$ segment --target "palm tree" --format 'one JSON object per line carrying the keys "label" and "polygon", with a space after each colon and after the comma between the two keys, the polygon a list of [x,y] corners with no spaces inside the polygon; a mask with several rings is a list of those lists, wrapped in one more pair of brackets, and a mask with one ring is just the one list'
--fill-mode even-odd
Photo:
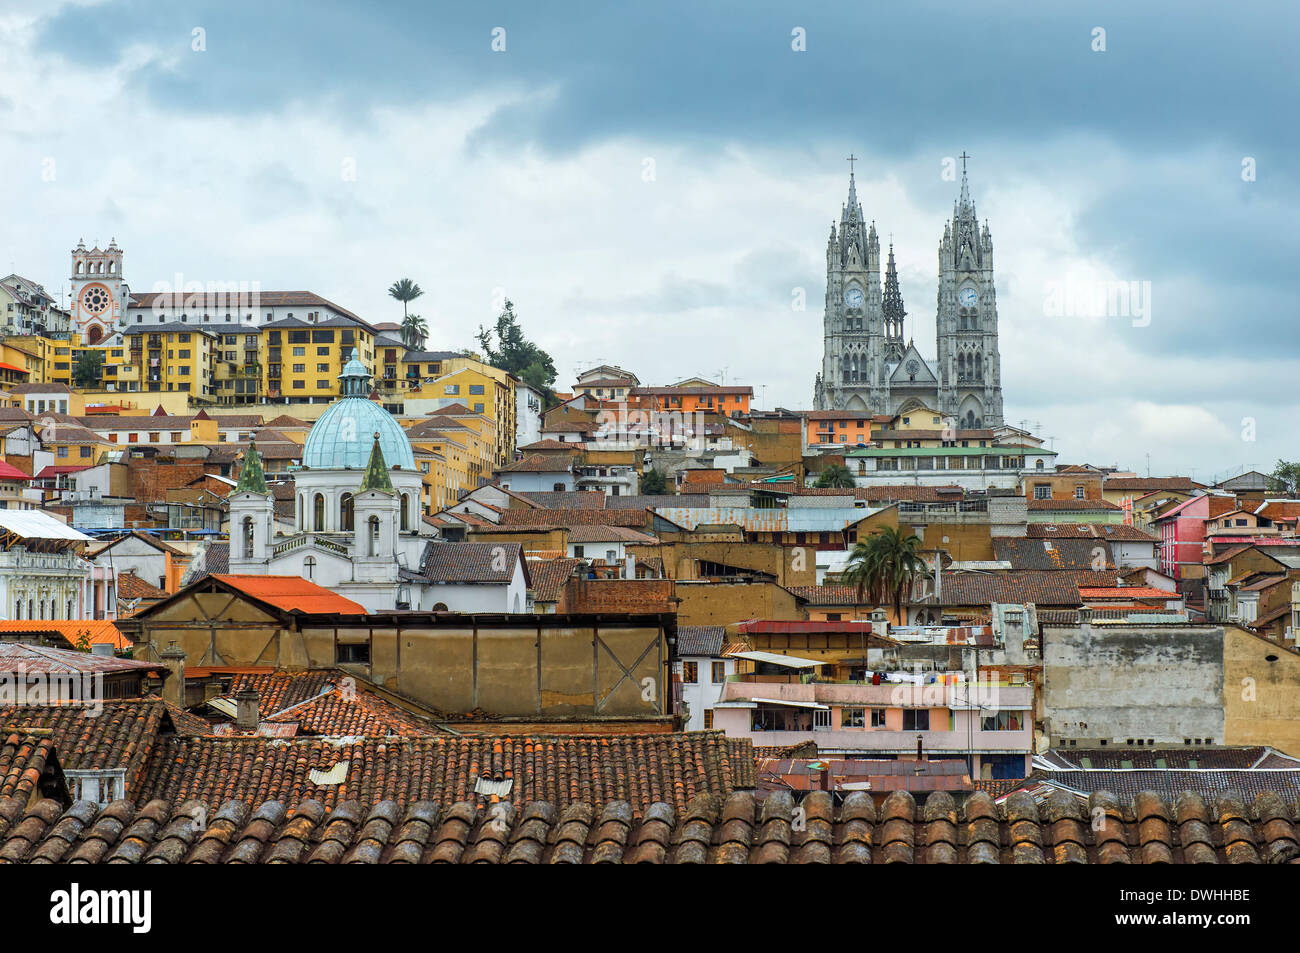
{"label": "palm tree", "polygon": [[404,324],[407,313],[407,304],[424,294],[419,285],[408,278],[404,278],[393,283],[388,290],[390,296],[403,303],[404,315]]}
{"label": "palm tree", "polygon": [[408,314],[403,320],[401,327],[401,338],[404,345],[408,348],[414,350],[421,348],[428,334],[428,329],[425,321],[419,314]]}
{"label": "palm tree", "polygon": [[905,589],[909,594],[916,579],[929,579],[931,574],[920,554],[921,538],[895,527],[880,527],[865,540],[857,543],[851,553],[843,577],[845,584],[856,586],[859,602],[867,593],[876,604],[891,598],[899,625],[904,623],[901,606]]}
{"label": "palm tree", "polygon": [[815,485],[819,488],[852,488],[856,485],[855,480],[849,468],[845,464],[832,463],[823,469]]}

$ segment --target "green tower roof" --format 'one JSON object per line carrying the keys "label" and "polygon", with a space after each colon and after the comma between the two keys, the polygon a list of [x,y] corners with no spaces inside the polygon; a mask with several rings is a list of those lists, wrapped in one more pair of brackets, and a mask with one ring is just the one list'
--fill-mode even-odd
{"label": "green tower roof", "polygon": [[389,476],[385,459],[380,444],[380,434],[375,432],[371,453],[358,492],[364,492],[368,490],[378,490],[382,492],[391,493],[395,492]]}
{"label": "green tower roof", "polygon": [[234,493],[250,492],[265,495],[269,493],[261,461],[255,445],[255,438],[250,437],[249,448],[245,456],[239,479],[235,488]]}

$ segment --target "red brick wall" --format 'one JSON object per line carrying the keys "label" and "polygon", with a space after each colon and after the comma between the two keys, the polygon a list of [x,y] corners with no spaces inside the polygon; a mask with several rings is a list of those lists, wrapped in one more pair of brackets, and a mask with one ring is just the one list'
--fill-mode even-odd
{"label": "red brick wall", "polygon": [[151,460],[132,460],[129,472],[129,492],[135,499],[145,502],[157,502],[165,500],[166,490],[181,488],[206,474],[204,461],[188,460],[178,461],[156,458]]}
{"label": "red brick wall", "polygon": [[574,578],[569,580],[557,608],[557,612],[572,612],[576,613],[599,612],[655,613],[673,611],[674,582],[666,579],[590,580]]}

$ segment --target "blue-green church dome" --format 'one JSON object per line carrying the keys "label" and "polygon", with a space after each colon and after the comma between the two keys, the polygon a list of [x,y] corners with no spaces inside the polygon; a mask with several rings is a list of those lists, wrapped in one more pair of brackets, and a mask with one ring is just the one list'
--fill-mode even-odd
{"label": "blue-green church dome", "polygon": [[342,396],[325,411],[312,427],[304,444],[302,464],[311,469],[364,469],[369,461],[376,432],[386,465],[414,471],[415,467],[413,451],[408,438],[394,417],[368,398],[370,374],[362,363],[355,358],[355,351],[340,376]]}

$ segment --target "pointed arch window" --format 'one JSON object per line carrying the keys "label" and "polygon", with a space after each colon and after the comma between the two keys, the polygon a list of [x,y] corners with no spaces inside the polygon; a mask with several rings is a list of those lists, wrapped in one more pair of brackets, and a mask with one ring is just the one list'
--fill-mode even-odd
{"label": "pointed arch window", "polygon": [[354,531],[355,527],[354,518],[354,499],[352,493],[344,493],[340,500],[340,508],[339,525],[340,531],[345,531],[349,532]]}
{"label": "pointed arch window", "polygon": [[318,493],[314,495],[313,508],[313,521],[314,531],[319,532],[323,532],[325,528],[325,499],[322,493]]}
{"label": "pointed arch window", "polygon": [[378,516],[370,516],[368,523],[368,556],[373,557],[378,556],[380,533],[380,522]]}

